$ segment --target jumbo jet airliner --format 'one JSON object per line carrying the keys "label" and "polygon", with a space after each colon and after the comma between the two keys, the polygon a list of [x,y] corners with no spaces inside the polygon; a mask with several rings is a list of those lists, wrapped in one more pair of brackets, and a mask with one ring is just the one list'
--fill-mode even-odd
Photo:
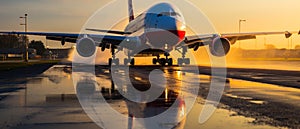
{"label": "jumbo jet airliner", "polygon": [[[190,64],[190,59],[186,57],[187,50],[190,49],[197,51],[199,47],[206,46],[208,45],[212,55],[221,57],[226,55],[230,50],[231,45],[235,44],[239,40],[255,39],[257,35],[284,34],[287,39],[293,34],[298,32],[290,32],[286,31],[278,32],[262,32],[240,33],[193,35],[186,35],[186,29],[185,20],[182,14],[175,5],[168,3],[160,3],[156,4],[143,13],[136,17],[134,15],[132,0],[128,0],[129,16],[129,23],[123,31],[111,30],[106,30],[86,28],[86,30],[96,32],[107,33],[105,34],[89,34],[59,33],[37,32],[0,32],[1,34],[33,35],[46,36],[46,39],[60,41],[63,46],[65,42],[76,43],[76,49],[79,55],[83,57],[92,57],[96,51],[96,47],[100,47],[103,52],[106,49],[110,49],[112,56],[109,60],[109,65],[116,64],[114,65],[119,65],[119,59],[114,55],[119,51],[124,49],[128,50],[126,53],[127,58],[124,59],[124,64],[129,64],[134,65],[135,63],[134,57],[141,55],[146,55],[155,57],[152,61],[153,64],[168,65],[173,65],[173,59],[168,56],[170,56],[169,52],[175,50],[181,53],[182,57],[177,59],[178,65],[186,64]],[[159,56],[165,56],[162,58]]]}

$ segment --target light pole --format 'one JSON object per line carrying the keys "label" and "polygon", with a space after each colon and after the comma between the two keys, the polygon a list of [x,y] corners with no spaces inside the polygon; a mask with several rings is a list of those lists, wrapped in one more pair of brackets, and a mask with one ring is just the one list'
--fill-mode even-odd
{"label": "light pole", "polygon": [[[241,26],[242,22],[246,22],[247,21],[243,19],[239,19],[239,33],[241,33]],[[239,40],[239,47],[241,50],[241,42]]]}
{"label": "light pole", "polygon": [[[29,61],[28,56],[28,43],[26,39],[26,35],[27,34],[24,34],[25,49],[25,62],[28,62]],[[19,24],[22,25],[24,26],[25,33],[28,31],[27,30],[27,24],[28,26],[27,22],[27,18],[28,14],[25,14],[24,17],[20,17],[20,19],[24,19],[25,21],[26,22]]]}

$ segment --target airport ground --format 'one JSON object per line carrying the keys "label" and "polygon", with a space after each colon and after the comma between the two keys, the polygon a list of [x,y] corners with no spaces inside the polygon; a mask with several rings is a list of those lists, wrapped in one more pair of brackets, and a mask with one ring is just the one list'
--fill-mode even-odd
{"label": "airport ground", "polygon": [[[211,82],[210,67],[199,67],[199,74],[197,75],[200,79],[201,84],[199,90],[197,100],[184,122],[175,128],[232,128],[300,128],[300,106],[299,71],[249,68],[229,68],[224,92],[220,103],[214,114],[205,124],[198,124],[198,118],[205,101]],[[39,63],[25,67],[20,67],[2,71],[0,73],[0,128],[26,128],[30,129],[37,128],[99,128],[88,116],[83,110],[78,101],[74,90],[76,86],[72,80],[72,67],[70,63],[51,63]],[[161,68],[156,66],[146,67],[131,67],[135,73],[130,75],[139,84],[144,84],[144,80],[148,75],[147,71],[154,69],[161,69],[165,74],[169,85],[175,88],[180,84],[176,81],[180,80],[180,73],[192,82],[192,76],[196,73],[187,72],[183,74],[179,66]],[[99,84],[99,89],[112,88],[111,79],[108,66],[96,66],[96,77]],[[110,99],[109,104],[124,115],[128,114],[128,109],[123,99]],[[186,87],[188,91],[190,87]]]}
{"label": "airport ground", "polygon": [[29,62],[25,62],[24,60],[9,60],[5,61],[0,61],[0,71],[7,71],[16,69],[20,68],[31,67],[37,66],[45,64],[53,65],[58,63],[59,62],[61,61],[59,60],[29,60]]}

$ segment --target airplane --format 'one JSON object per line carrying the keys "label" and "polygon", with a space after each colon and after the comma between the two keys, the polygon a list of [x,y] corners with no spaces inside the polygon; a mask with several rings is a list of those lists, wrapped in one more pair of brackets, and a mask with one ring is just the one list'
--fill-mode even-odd
{"label": "airplane", "polygon": [[[169,57],[171,51],[175,50],[181,53],[181,58],[177,58],[178,65],[190,65],[190,59],[186,57],[187,51],[189,49],[196,51],[201,47],[208,45],[210,52],[213,56],[222,57],[227,55],[230,50],[231,46],[239,40],[255,39],[259,35],[263,35],[284,34],[287,39],[295,33],[300,34],[300,32],[291,32],[287,31],[277,32],[261,32],[239,33],[209,34],[187,35],[185,20],[179,9],[174,4],[163,2],[155,4],[146,11],[135,17],[134,14],[132,0],[128,0],[129,24],[125,27],[124,31],[86,28],[87,31],[91,31],[99,33],[108,33],[106,34],[86,34],[64,33],[38,32],[0,32],[0,34],[34,35],[42,36],[46,36],[46,39],[51,40],[60,41],[63,46],[65,42],[76,43],[76,49],[79,55],[83,57],[90,57],[94,55],[96,51],[96,47],[100,47],[102,52],[106,49],[110,49],[112,56],[109,60],[109,65],[120,65],[120,60],[116,58],[115,54],[125,49],[129,50],[126,53],[127,58],[124,59],[124,65],[135,65],[135,61],[134,57],[141,55],[156,56],[152,61],[153,64],[158,64],[163,66],[168,65],[173,65],[173,59]],[[166,56],[163,58],[159,57],[162,55]]]}

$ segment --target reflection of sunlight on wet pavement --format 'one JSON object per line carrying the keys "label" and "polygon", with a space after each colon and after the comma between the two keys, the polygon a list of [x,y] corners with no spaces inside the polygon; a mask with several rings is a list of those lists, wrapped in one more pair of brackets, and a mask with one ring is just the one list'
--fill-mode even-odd
{"label": "reflection of sunlight on wet pavement", "polygon": [[[285,87],[269,84],[254,82],[239,80],[230,79],[230,92],[232,97],[232,94],[239,96],[243,96],[244,99],[249,97],[252,98],[268,99],[269,100],[276,101],[284,103],[287,103],[300,106],[299,102],[300,100],[300,89],[294,88]],[[251,102],[256,103],[261,103],[261,101],[257,100],[250,100]],[[288,100],[294,100],[292,101],[286,101]]]}
{"label": "reflection of sunlight on wet pavement", "polygon": [[6,117],[1,117],[0,122],[3,128],[41,128],[41,127],[50,128],[56,125],[56,128],[75,127],[73,123],[82,123],[77,126],[78,128],[86,126],[89,127],[96,127],[84,113],[80,107],[76,97],[71,78],[69,77],[70,73],[64,72],[64,69],[70,69],[70,67],[64,66],[59,66],[53,67],[37,77],[28,80],[25,85],[26,89],[14,92],[8,95],[5,99],[0,102],[1,107],[0,111],[2,116],[8,116]]}
{"label": "reflection of sunlight on wet pavement", "polygon": [[199,114],[200,112],[199,108],[200,109],[203,108],[201,104],[195,104],[195,105],[189,115],[188,115],[185,128],[189,129],[192,128],[202,128],[206,129],[217,128],[223,128],[242,129],[250,129],[248,128],[255,129],[274,129],[277,127],[273,127],[266,125],[254,125],[250,123],[256,119],[254,118],[246,117],[238,115],[238,113],[236,112],[220,108],[219,107],[216,111],[208,121],[203,124],[200,124],[194,120],[199,118],[194,114]]}
{"label": "reflection of sunlight on wet pavement", "polygon": [[[37,128],[41,127],[50,128],[82,128],[80,127],[98,128],[90,118],[85,114],[77,100],[72,80],[70,76],[72,70],[69,66],[61,65],[56,65],[37,77],[29,79],[25,84],[13,85],[16,87],[27,87],[27,89],[20,90],[16,92],[0,94],[1,97],[5,96],[0,102],[0,111],[3,116],[9,116],[9,118],[5,117],[1,117],[0,122],[3,126],[19,126],[16,128]],[[244,100],[254,104],[264,105],[271,101],[286,103],[300,106],[298,103],[300,99],[300,89],[289,88],[266,84],[231,79],[225,88],[225,97]],[[197,97],[197,103],[192,108],[191,112],[187,116],[176,128],[220,128],[224,127],[239,128],[274,128],[267,125],[257,125],[251,123],[255,121],[255,118],[242,116],[237,112],[228,110],[227,108],[223,108],[224,104],[221,104],[211,118],[205,124],[199,124],[197,120],[205,102],[205,95]],[[161,96],[162,100],[157,103],[152,103],[148,105],[148,110],[152,110],[161,111],[159,105],[166,106],[174,102],[172,99],[172,94],[177,93],[182,94],[184,91],[187,98],[189,94],[197,94],[199,91],[193,91],[194,88],[188,85],[184,85],[182,90],[177,86],[180,86],[182,77],[190,78],[188,80],[200,79],[201,83],[199,94],[204,94],[208,90],[211,77],[204,75],[199,75],[195,77],[194,73],[184,72],[177,67],[170,67],[164,69],[168,87]],[[128,109],[132,105],[122,99],[123,97],[112,89],[112,83],[107,68],[103,66],[98,66],[96,74],[96,80],[100,87],[94,87],[93,91],[87,91],[87,93],[94,92],[101,93],[105,96],[107,95],[106,100],[113,109],[126,116],[135,109]],[[145,75],[141,74],[134,74],[133,77],[137,78],[136,81],[143,81]],[[184,112],[182,107],[177,109],[177,114],[182,116]],[[167,124],[163,126],[171,126]],[[5,86],[0,87],[5,89]],[[9,84],[7,87],[11,87]]]}

